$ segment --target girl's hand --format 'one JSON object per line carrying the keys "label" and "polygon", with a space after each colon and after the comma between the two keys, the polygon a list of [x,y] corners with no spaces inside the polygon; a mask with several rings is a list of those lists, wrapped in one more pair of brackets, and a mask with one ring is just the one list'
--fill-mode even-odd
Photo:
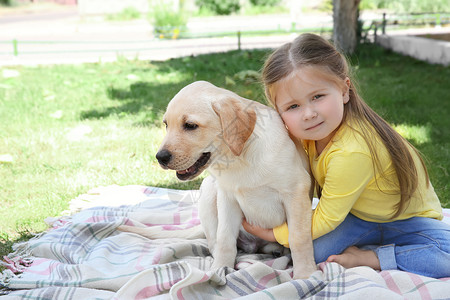
{"label": "girl's hand", "polygon": [[242,223],[242,224],[244,228],[247,232],[252,234],[264,240],[271,242],[277,242],[274,235],[273,230],[274,229],[267,229],[252,225],[247,222],[245,218],[244,219]]}

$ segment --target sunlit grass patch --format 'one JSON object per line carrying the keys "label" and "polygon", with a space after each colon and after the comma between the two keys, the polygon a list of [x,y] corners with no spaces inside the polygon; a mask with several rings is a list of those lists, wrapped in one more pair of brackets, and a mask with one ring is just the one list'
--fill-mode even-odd
{"label": "sunlit grass patch", "polygon": [[402,124],[398,124],[400,125],[395,125],[393,126],[396,131],[401,135],[408,140],[412,141],[414,144],[419,145],[426,143],[429,143],[431,140],[431,126],[430,124],[424,125],[416,125]]}

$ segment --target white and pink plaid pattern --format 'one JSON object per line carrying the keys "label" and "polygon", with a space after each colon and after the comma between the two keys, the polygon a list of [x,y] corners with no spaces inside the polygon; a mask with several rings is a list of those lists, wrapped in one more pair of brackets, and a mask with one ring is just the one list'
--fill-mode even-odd
{"label": "white and pink plaid pattern", "polygon": [[[97,189],[74,200],[71,207],[71,211],[81,210],[71,216],[50,220],[52,227],[47,233],[22,244],[16,245],[16,251],[5,258],[2,264],[8,267],[0,279],[4,287],[2,299],[210,299],[305,299],[450,299],[450,278],[434,279],[400,271],[387,271],[377,272],[367,267],[346,269],[335,263],[321,263],[318,270],[308,280],[291,280],[292,267],[289,255],[276,258],[269,255],[239,253],[235,270],[225,269],[217,274],[209,271],[212,260],[205,239],[191,240],[178,239],[150,240],[137,235],[116,231],[117,226],[124,224],[139,226],[158,226],[163,230],[173,230],[190,227],[199,223],[195,202],[199,191],[184,191],[138,186],[112,186]],[[445,221],[450,223],[450,210],[445,209]]]}

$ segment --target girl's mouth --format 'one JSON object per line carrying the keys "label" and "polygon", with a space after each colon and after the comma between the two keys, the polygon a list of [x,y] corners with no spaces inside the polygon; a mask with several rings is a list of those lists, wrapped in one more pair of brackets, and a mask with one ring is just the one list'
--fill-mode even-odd
{"label": "girl's mouth", "polygon": [[316,128],[323,124],[325,122],[321,122],[313,126],[306,129],[307,130],[311,130]]}

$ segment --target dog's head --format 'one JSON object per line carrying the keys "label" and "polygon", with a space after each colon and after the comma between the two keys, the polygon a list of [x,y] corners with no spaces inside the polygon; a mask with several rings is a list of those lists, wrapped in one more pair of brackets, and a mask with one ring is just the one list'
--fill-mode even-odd
{"label": "dog's head", "polygon": [[164,115],[163,121],[166,126],[166,135],[156,155],[157,160],[163,168],[175,170],[180,180],[191,180],[199,175],[220,157],[226,155],[240,156],[246,142],[252,134],[256,121],[256,113],[250,105],[251,101],[246,100],[227,90],[219,88],[205,81],[197,81],[183,88],[170,102]]}

